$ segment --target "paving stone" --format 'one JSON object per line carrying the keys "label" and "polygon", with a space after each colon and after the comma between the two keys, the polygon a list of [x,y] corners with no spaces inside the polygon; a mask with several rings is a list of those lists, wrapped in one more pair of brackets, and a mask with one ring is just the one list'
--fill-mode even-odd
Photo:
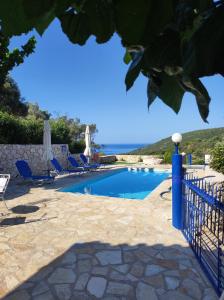
{"label": "paving stone", "polygon": [[33,297],[33,300],[55,300],[53,296],[50,291],[47,292]]}
{"label": "paving stone", "polygon": [[136,299],[139,300],[158,300],[158,298],[155,292],[155,289],[152,287],[144,283],[140,282],[139,282],[136,289]]}
{"label": "paving stone", "polygon": [[75,285],[75,290],[84,290],[86,286],[90,276],[89,275],[88,273],[84,273],[79,276]]}
{"label": "paving stone", "polygon": [[162,274],[169,276],[176,277],[180,277],[180,274],[178,270],[167,270],[169,271],[164,271],[164,273]]}
{"label": "paving stone", "polygon": [[95,266],[97,267],[93,267],[92,272],[92,274],[106,276],[109,270],[109,268],[107,267],[99,267]]}
{"label": "paving stone", "polygon": [[61,262],[62,266],[64,264],[72,264],[76,262],[77,258],[76,254],[74,252],[70,251],[68,252],[64,255],[62,260]]}
{"label": "paving stone", "polygon": [[126,276],[127,279],[133,282],[140,280],[131,274],[129,273],[128,273]]}
{"label": "paving stone", "polygon": [[[208,288],[204,289],[204,294],[202,299],[205,300],[218,300],[218,298],[213,288]],[[222,300],[222,298],[219,299]]]}
{"label": "paving stone", "polygon": [[32,291],[32,296],[38,295],[48,291],[49,289],[49,288],[45,282],[43,281],[41,282],[34,287]]}
{"label": "paving stone", "polygon": [[76,279],[76,274],[72,271],[74,270],[63,268],[57,268],[51,275],[48,279],[48,282],[52,284],[63,283],[74,283]]}
{"label": "paving stone", "polygon": [[179,264],[183,265],[190,268],[192,267],[192,263],[191,260],[187,259],[181,259],[179,262]]}
{"label": "paving stone", "polygon": [[97,257],[101,264],[101,265],[116,264],[121,264],[122,262],[121,251],[119,250],[112,251],[110,250],[107,250],[103,251],[96,253],[96,257]]}
{"label": "paving stone", "polygon": [[127,281],[127,279],[125,275],[126,274],[121,274],[121,273],[116,271],[112,271],[110,274],[110,278],[114,280],[121,281]]}
{"label": "paving stone", "polygon": [[162,267],[167,268],[172,270],[177,269],[178,269],[179,264],[178,263],[178,262],[174,260],[160,259],[156,259],[156,264],[160,265]]}
{"label": "paving stone", "polygon": [[166,291],[165,289],[161,288],[157,289],[156,288],[156,292],[159,296],[163,295]]}
{"label": "paving stone", "polygon": [[133,294],[133,287],[131,285],[123,283],[113,282],[109,282],[106,293],[109,294],[121,296],[130,296],[130,298]]}
{"label": "paving stone", "polygon": [[56,285],[54,286],[57,297],[61,300],[69,300],[71,297],[71,289],[69,284],[59,284],[61,285]]}
{"label": "paving stone", "polygon": [[136,261],[136,258],[133,252],[131,251],[127,251],[123,253],[123,257],[125,265],[127,263],[132,263]]}
{"label": "paving stone", "polygon": [[169,291],[160,296],[160,300],[192,300],[192,298],[184,294],[179,292],[180,291]]}
{"label": "paving stone", "polygon": [[22,291],[18,291],[5,297],[4,300],[30,300],[31,298],[31,297],[26,290],[20,290]]}
{"label": "paving stone", "polygon": [[89,259],[85,259],[83,260],[79,260],[77,264],[78,269],[80,273],[83,273],[90,272],[92,265],[91,260]]}
{"label": "paving stone", "polygon": [[125,246],[124,246],[121,248],[125,251],[131,250],[135,250],[139,249],[139,246],[135,245],[136,246],[127,245]]}
{"label": "paving stone", "polygon": [[185,270],[189,268],[184,265],[180,264],[179,263],[179,269],[181,270]]}
{"label": "paving stone", "polygon": [[166,269],[164,268],[159,265],[149,264],[151,265],[147,265],[146,268],[145,272],[145,276],[151,276],[162,272]]}
{"label": "paving stone", "polygon": [[47,267],[40,270],[40,271],[29,279],[29,281],[34,282],[38,282],[42,280],[46,277],[53,271],[53,267]]}
{"label": "paving stone", "polygon": [[147,254],[147,255],[155,257],[157,254],[158,252],[159,251],[151,247],[147,246],[143,246],[142,248],[141,246],[141,250]]}
{"label": "paving stone", "polygon": [[165,276],[165,280],[167,287],[169,290],[173,290],[177,288],[179,286],[180,282],[180,280],[174,277]]}
{"label": "paving stone", "polygon": [[92,297],[88,296],[86,293],[82,292],[74,291],[72,296],[71,299],[72,300],[92,300]]}
{"label": "paving stone", "polygon": [[156,274],[158,275],[155,275],[148,277],[143,278],[143,281],[157,288],[165,288],[165,285],[163,276],[160,274]]}
{"label": "paving stone", "polygon": [[35,283],[29,282],[25,282],[23,283],[18,287],[16,288],[20,290],[24,289],[25,290],[26,289],[33,288],[34,284]]}
{"label": "paving stone", "polygon": [[159,259],[165,259],[162,255],[161,253],[158,253],[155,257]]}
{"label": "paving stone", "polygon": [[120,272],[121,273],[125,274],[129,271],[130,267],[130,265],[126,264],[122,264],[124,265],[114,266],[113,265],[113,269],[114,269]]}
{"label": "paving stone", "polygon": [[78,259],[87,259],[92,258],[92,256],[88,254],[78,254]]}
{"label": "paving stone", "polygon": [[[122,298],[118,297],[109,295],[108,296],[104,296],[103,299],[104,300],[119,300]],[[126,298],[124,298],[124,300],[128,299]]]}
{"label": "paving stone", "polygon": [[105,291],[107,282],[106,279],[105,279],[101,277],[91,277],[91,278],[88,283],[87,288],[87,289],[91,295],[95,296],[97,298],[101,298],[103,295]]}
{"label": "paving stone", "polygon": [[147,263],[151,261],[152,261],[152,257],[146,254],[144,251],[140,250],[135,250],[137,251],[134,251],[135,256],[139,259],[137,260],[143,261],[141,262]]}
{"label": "paving stone", "polygon": [[197,299],[201,299],[202,293],[198,284],[194,281],[190,279],[187,278],[183,280],[181,286],[184,290],[187,295],[188,293],[188,295],[196,298]]}
{"label": "paving stone", "polygon": [[130,271],[130,273],[136,277],[141,277],[144,273],[144,265],[142,263],[138,262],[134,263]]}
{"label": "paving stone", "polygon": [[94,257],[92,259],[92,265],[95,266],[99,265],[99,261]]}

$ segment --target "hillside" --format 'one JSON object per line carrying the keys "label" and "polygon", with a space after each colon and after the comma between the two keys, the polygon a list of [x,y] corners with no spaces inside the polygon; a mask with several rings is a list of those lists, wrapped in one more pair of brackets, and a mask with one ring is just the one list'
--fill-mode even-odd
{"label": "hillside", "polygon": [[[189,132],[182,134],[183,138],[182,142],[180,146],[180,152],[191,153],[193,154],[193,163],[201,163],[204,159],[204,154],[209,154],[216,143],[220,141],[224,140],[224,127],[222,128],[216,128],[210,129],[200,130]],[[170,137],[168,137],[148,146],[131,152],[130,154],[135,154],[146,155],[155,154],[164,155],[165,153],[173,151],[173,144]]]}

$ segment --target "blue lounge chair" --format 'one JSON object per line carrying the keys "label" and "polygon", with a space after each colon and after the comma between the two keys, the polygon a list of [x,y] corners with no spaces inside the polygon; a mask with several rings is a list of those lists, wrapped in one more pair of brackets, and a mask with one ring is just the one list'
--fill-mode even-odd
{"label": "blue lounge chair", "polygon": [[43,175],[33,175],[31,170],[27,162],[23,160],[19,160],[15,163],[19,173],[24,179],[26,179],[34,181],[40,181],[51,182],[55,179],[54,178],[53,176]]}
{"label": "blue lounge chair", "polygon": [[69,155],[68,160],[72,166],[72,167],[79,168],[83,170],[88,171],[90,168],[86,166],[81,166],[74,157],[70,156]]}
{"label": "blue lounge chair", "polygon": [[78,169],[78,168],[70,170],[71,169],[63,169],[62,167],[56,158],[53,158],[51,161],[52,164],[55,169],[55,170],[58,174],[73,173],[80,173],[84,171],[84,169]]}
{"label": "blue lounge chair", "polygon": [[80,154],[80,158],[82,161],[84,166],[88,167],[92,169],[96,169],[100,167],[102,165],[98,163],[90,164],[89,165],[87,158],[84,154]]}

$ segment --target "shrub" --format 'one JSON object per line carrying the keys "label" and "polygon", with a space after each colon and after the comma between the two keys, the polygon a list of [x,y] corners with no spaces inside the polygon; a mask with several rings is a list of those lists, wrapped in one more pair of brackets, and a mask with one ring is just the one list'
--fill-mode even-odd
{"label": "shrub", "polygon": [[224,142],[220,142],[216,144],[212,152],[212,160],[210,164],[211,168],[213,168],[215,170],[224,174]]}
{"label": "shrub", "polygon": [[172,163],[172,156],[173,152],[171,150],[167,150],[164,154],[163,159],[163,163],[170,164]]}
{"label": "shrub", "polygon": [[[0,144],[43,144],[43,126],[44,124],[43,119],[32,116],[25,118],[18,117],[10,114],[6,112],[0,111]],[[71,153],[80,153],[84,151],[85,145],[85,141],[79,138],[75,138],[71,129],[71,125],[66,118],[59,118],[50,120],[51,130],[51,138],[52,144],[68,144]]]}
{"label": "shrub", "polygon": [[72,141],[69,145],[69,149],[70,153],[74,154],[77,153],[83,153],[83,152],[85,148],[85,144],[84,140],[79,140],[81,141]]}

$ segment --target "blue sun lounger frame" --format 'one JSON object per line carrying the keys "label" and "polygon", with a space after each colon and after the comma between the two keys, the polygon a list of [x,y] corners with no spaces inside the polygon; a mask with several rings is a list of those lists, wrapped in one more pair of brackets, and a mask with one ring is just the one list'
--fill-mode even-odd
{"label": "blue sun lounger frame", "polygon": [[54,180],[54,178],[53,176],[45,175],[33,175],[28,163],[24,160],[19,160],[15,163],[19,173],[24,179],[35,181],[42,181],[49,182]]}

